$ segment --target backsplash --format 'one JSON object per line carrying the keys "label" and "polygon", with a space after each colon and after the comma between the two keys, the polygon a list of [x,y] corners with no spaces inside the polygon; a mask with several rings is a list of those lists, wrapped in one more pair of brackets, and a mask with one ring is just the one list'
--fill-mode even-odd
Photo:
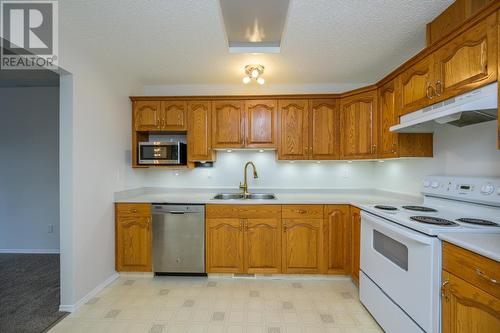
{"label": "backsplash", "polygon": [[249,188],[337,188],[367,188],[372,181],[373,165],[376,162],[360,161],[349,163],[342,161],[335,161],[316,163],[315,161],[290,163],[286,161],[276,161],[275,152],[271,151],[258,152],[254,151],[234,151],[230,153],[223,151],[219,151],[213,168],[196,168],[192,170],[173,171],[157,169],[138,170],[134,171],[143,177],[143,186],[180,187],[227,187],[237,189],[239,184],[243,179],[243,167],[247,161],[253,161],[256,165],[259,177],[258,179],[253,179],[251,170],[248,170],[248,178]]}

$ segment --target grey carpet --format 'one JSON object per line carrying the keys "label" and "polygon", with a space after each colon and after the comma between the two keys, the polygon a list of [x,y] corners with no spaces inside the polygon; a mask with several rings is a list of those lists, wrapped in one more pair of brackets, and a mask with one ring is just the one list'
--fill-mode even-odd
{"label": "grey carpet", "polygon": [[60,281],[59,254],[0,254],[0,333],[39,333],[44,331],[68,313],[58,311],[60,299]]}

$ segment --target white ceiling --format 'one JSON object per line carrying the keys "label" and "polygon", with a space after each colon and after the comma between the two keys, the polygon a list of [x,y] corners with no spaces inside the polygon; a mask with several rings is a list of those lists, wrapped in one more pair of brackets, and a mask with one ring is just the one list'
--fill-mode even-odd
{"label": "white ceiling", "polygon": [[118,66],[121,71],[126,71],[146,85],[229,84],[240,84],[244,66],[249,63],[262,63],[266,68],[265,76],[268,82],[283,84],[371,83],[379,79],[423,48],[425,43],[425,25],[451,4],[454,0],[291,0],[280,54],[253,55],[249,54],[229,54],[219,3],[215,0],[64,0],[60,2],[60,28],[65,38],[74,38],[84,45],[87,50],[110,66]]}

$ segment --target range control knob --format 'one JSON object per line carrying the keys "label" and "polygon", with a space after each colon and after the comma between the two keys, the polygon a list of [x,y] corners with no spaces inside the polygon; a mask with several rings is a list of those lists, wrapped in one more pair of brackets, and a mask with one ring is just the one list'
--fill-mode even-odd
{"label": "range control knob", "polygon": [[495,189],[493,185],[488,183],[489,184],[484,184],[481,188],[481,193],[485,195],[489,195],[493,193]]}
{"label": "range control knob", "polygon": [[424,180],[423,184],[424,188],[426,188],[430,187],[431,183],[429,180]]}
{"label": "range control knob", "polygon": [[431,187],[434,189],[435,189],[439,188],[440,184],[436,181],[434,181],[431,183]]}

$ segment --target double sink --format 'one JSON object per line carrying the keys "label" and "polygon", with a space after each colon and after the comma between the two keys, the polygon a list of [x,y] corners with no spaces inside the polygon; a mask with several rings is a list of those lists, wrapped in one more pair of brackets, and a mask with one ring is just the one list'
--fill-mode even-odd
{"label": "double sink", "polygon": [[242,193],[219,193],[212,198],[215,200],[272,200],[277,199],[275,195],[271,193],[250,193],[246,195]]}

